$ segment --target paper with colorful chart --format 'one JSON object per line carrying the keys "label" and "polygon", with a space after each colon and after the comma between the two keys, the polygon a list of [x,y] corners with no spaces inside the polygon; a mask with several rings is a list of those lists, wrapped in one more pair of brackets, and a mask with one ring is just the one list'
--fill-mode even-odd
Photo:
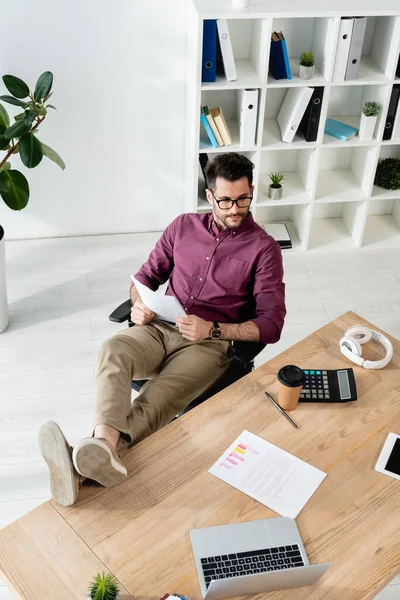
{"label": "paper with colorful chart", "polygon": [[325,473],[245,429],[209,470],[212,474],[283,516],[295,518],[326,476]]}

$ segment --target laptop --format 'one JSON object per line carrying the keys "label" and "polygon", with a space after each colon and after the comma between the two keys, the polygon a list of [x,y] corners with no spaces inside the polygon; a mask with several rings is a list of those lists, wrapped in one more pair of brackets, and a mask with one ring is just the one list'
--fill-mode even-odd
{"label": "laptop", "polygon": [[203,598],[207,600],[217,600],[271,591],[312,585],[317,582],[333,563],[310,565],[295,521],[286,517],[276,518],[190,530],[190,536]]}

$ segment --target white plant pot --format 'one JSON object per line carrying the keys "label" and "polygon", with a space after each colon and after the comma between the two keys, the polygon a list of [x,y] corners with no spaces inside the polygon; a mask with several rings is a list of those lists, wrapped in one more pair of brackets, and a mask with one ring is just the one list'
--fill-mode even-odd
{"label": "white plant pot", "polygon": [[8,313],[6,283],[5,260],[5,251],[4,230],[0,224],[0,334],[7,328],[9,322]]}
{"label": "white plant pot", "polygon": [[361,117],[359,132],[359,140],[372,140],[374,132],[377,119],[377,116],[367,116],[362,112]]}
{"label": "white plant pot", "polygon": [[[118,592],[115,598],[115,600],[119,600],[120,596],[119,592]],[[91,600],[91,598],[89,594],[87,597],[87,600]]]}
{"label": "white plant pot", "polygon": [[272,183],[271,185],[270,183],[268,191],[268,195],[270,199],[277,200],[281,199],[282,195],[282,187],[281,185],[277,188],[272,187]]}
{"label": "white plant pot", "polygon": [[313,77],[314,73],[314,65],[307,67],[308,66],[299,65],[299,78],[305,80],[311,79]]}

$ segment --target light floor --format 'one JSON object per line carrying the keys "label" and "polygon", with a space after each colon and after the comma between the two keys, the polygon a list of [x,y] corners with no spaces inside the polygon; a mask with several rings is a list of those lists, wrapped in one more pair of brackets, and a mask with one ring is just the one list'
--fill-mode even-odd
{"label": "light floor", "polygon": [[[7,331],[0,336],[0,526],[5,526],[50,497],[46,467],[40,456],[37,441],[37,430],[43,421],[54,419],[61,425],[72,444],[91,431],[91,404],[98,349],[103,340],[121,327],[108,321],[108,314],[122,301],[128,297],[129,277],[143,262],[159,237],[159,233],[148,233],[12,242],[6,245],[8,289],[11,322]],[[257,361],[259,365],[350,308],[394,336],[400,339],[400,248],[367,248],[338,251],[329,250],[302,253],[298,250],[284,251],[284,259],[288,314],[281,342],[264,350]],[[400,576],[377,597],[381,600],[400,599]],[[0,589],[0,600],[10,600],[14,597],[3,585]]]}

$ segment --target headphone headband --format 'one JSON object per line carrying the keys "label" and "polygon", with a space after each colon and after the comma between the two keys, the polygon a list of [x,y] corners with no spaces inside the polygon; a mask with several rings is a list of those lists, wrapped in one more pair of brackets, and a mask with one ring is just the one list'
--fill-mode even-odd
{"label": "headphone headband", "polygon": [[[344,336],[340,341],[340,350],[348,359],[367,369],[379,369],[384,367],[391,361],[393,354],[393,346],[389,339],[381,333],[363,326],[357,326],[352,327],[346,331]],[[375,340],[385,348],[386,355],[383,359],[376,361],[364,360],[362,357],[362,350],[361,345],[371,340],[371,339]]]}

